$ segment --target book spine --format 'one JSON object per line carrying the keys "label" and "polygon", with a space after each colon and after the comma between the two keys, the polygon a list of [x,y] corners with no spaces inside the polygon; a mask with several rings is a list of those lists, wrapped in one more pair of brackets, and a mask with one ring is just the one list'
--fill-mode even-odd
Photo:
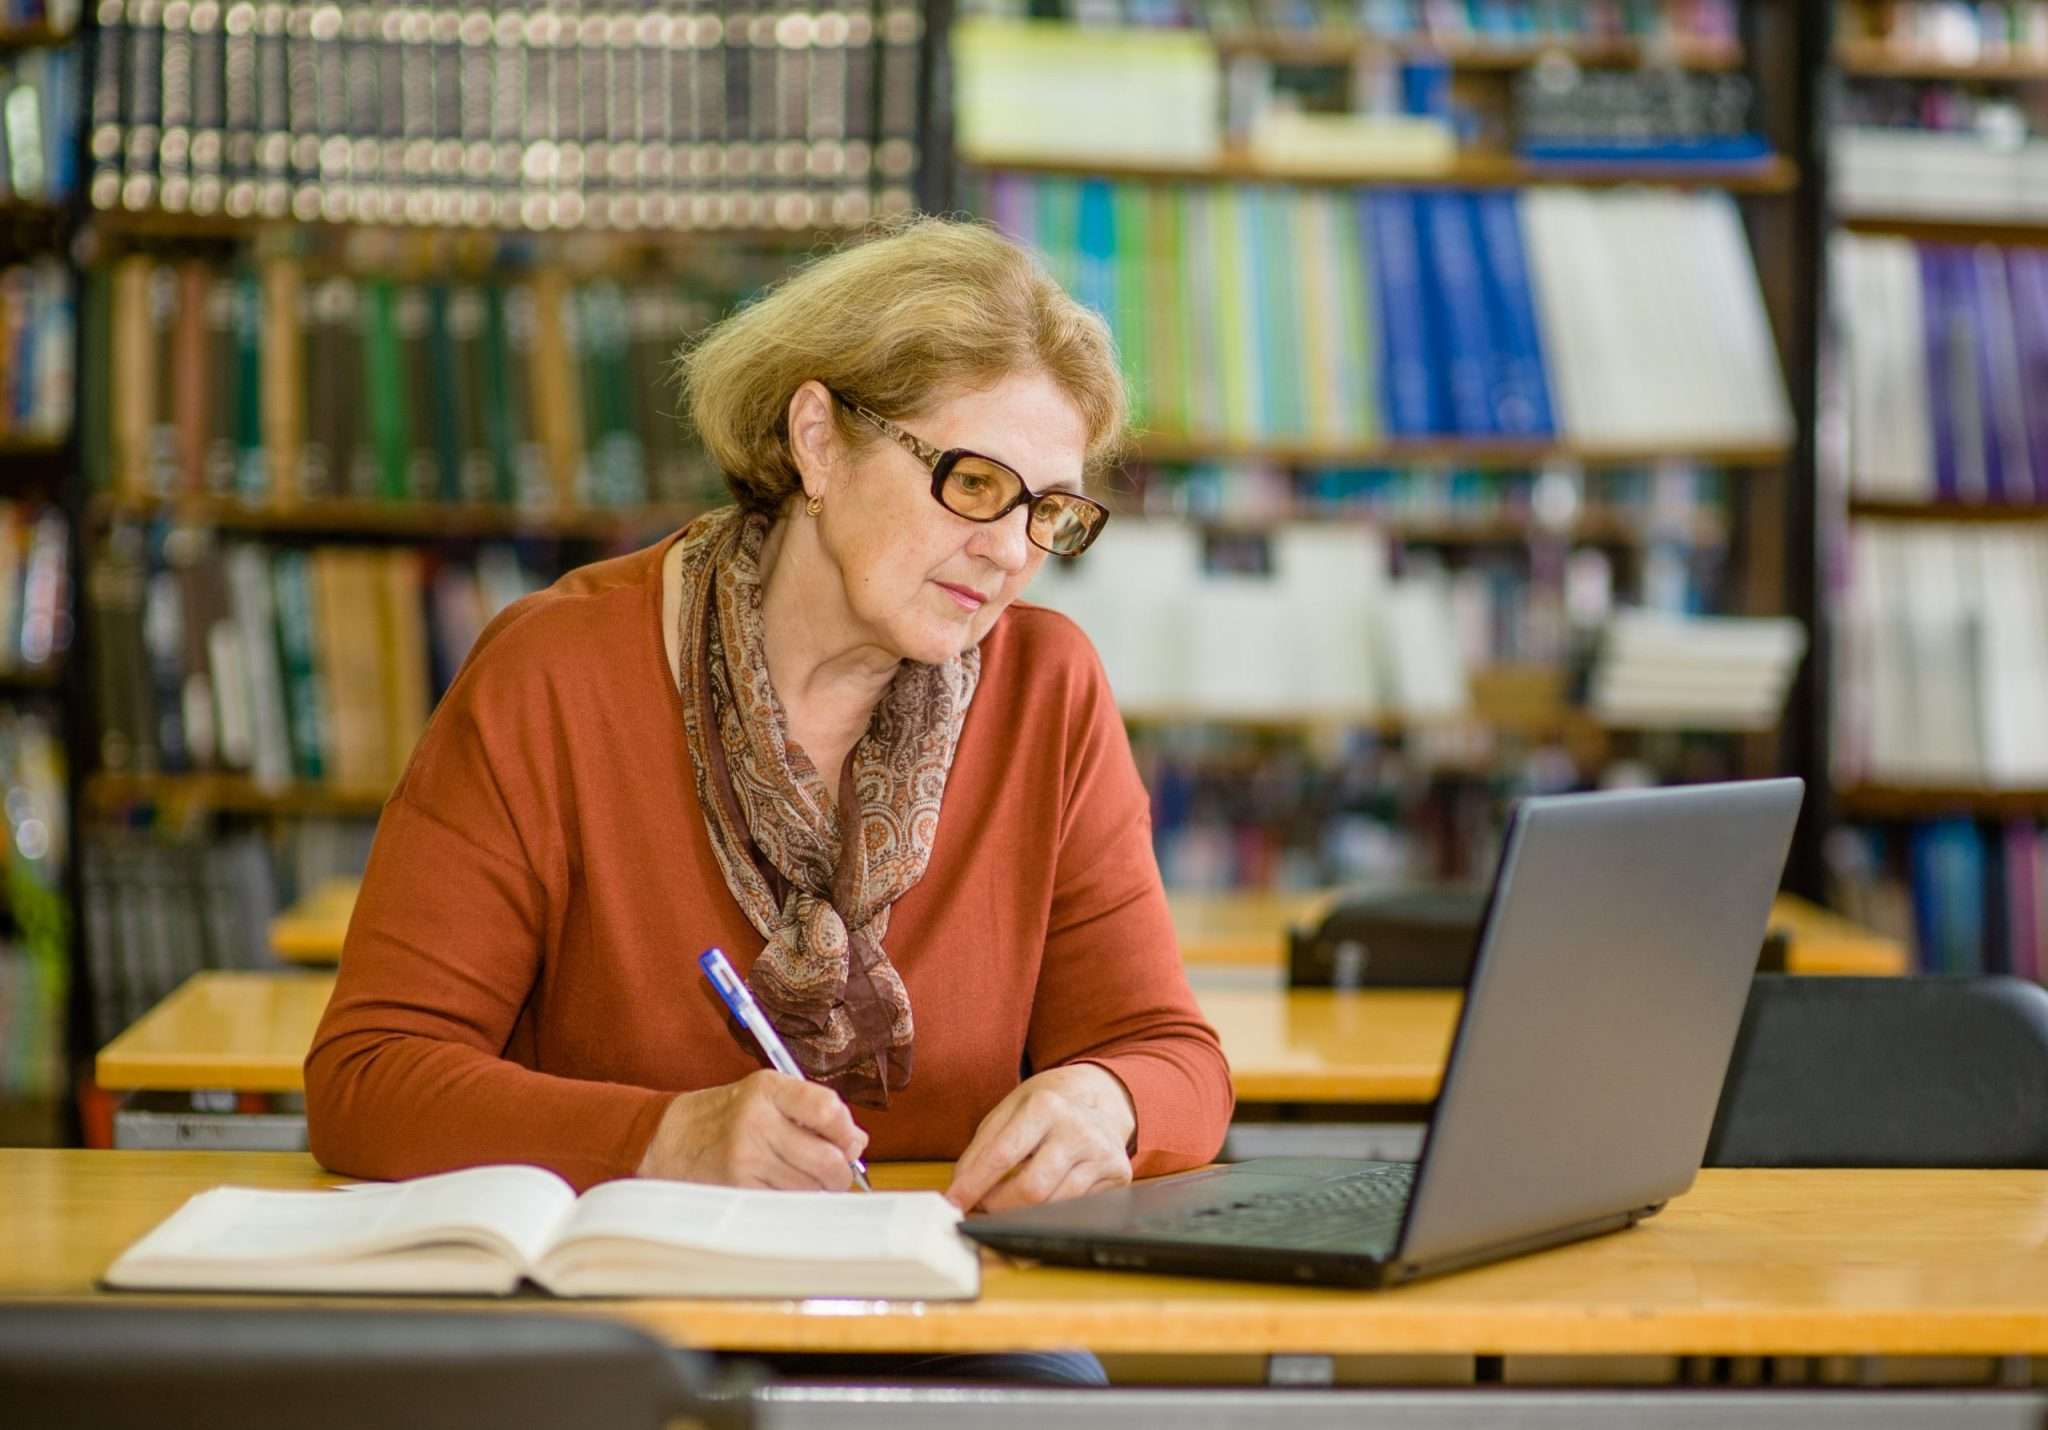
{"label": "book spine", "polygon": [[91,40],[94,73],[90,111],[89,154],[90,158],[89,199],[94,209],[106,210],[120,206],[126,118],[121,102],[127,90],[121,79],[126,72],[127,16],[125,0],[101,0],[96,11],[97,24]]}
{"label": "book spine", "polygon": [[1427,317],[1413,194],[1377,191],[1360,197],[1362,227],[1368,232],[1375,271],[1375,306],[1381,320],[1378,363],[1382,378],[1386,416],[1391,436],[1417,437],[1435,434],[1444,429]]}
{"label": "book spine", "polygon": [[1505,191],[1479,194],[1471,200],[1479,230],[1497,335],[1494,410],[1498,431],[1513,435],[1551,435],[1555,429],[1540,333],[1536,317],[1519,211],[1519,195]]}
{"label": "book spine", "polygon": [[159,0],[133,0],[125,35],[123,54],[128,81],[124,119],[125,138],[121,202],[128,208],[148,208],[156,204],[161,118],[161,69],[164,34]]}
{"label": "book spine", "polygon": [[247,0],[233,0],[222,13],[222,49],[223,207],[231,217],[248,217],[258,212],[257,159],[259,136],[257,88],[257,6]]}
{"label": "book spine", "polygon": [[879,106],[875,166],[879,183],[876,206],[884,214],[908,212],[916,206],[915,188],[922,156],[917,141],[920,110],[920,77],[923,12],[917,5],[886,2],[877,26],[880,49],[878,60]]}
{"label": "book spine", "polygon": [[2048,253],[2025,249],[2008,252],[2014,321],[2019,343],[2020,381],[2026,399],[2033,501],[2048,503]]}
{"label": "book spine", "polygon": [[225,129],[225,39],[223,10],[217,0],[194,0],[189,21],[191,53],[191,127],[188,154],[191,186],[189,208],[197,214],[218,213],[224,200],[223,184]]}

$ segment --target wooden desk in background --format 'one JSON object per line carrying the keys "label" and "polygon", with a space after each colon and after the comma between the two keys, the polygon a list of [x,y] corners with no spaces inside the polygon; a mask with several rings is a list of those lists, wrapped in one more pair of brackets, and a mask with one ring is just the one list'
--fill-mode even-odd
{"label": "wooden desk in background", "polygon": [[[1279,1354],[1786,1355],[2048,1355],[2048,1171],[1703,1171],[1691,1192],[1635,1229],[1386,1292],[1368,1293],[1032,1267],[986,1257],[983,1295],[973,1303],[631,1300],[560,1302],[534,1297],[468,1304],[513,1314],[544,1310],[622,1318],[682,1346],[851,1353],[1088,1348],[1103,1352]],[[303,1154],[119,1153],[8,1149],[0,1150],[0,1296],[104,1299],[94,1282],[116,1255],[194,1193],[222,1183],[306,1189],[336,1182]],[[882,1187],[940,1186],[941,1165],[876,1166]]]}
{"label": "wooden desk in background", "polygon": [[[1399,1103],[1423,1105],[1433,1100],[1461,995],[1432,989],[1358,992],[1198,989],[1198,999],[1222,1038],[1240,1099],[1249,1102]],[[98,1053],[95,1080],[113,1091],[229,1089],[245,1092],[297,1092],[303,1089],[301,1065],[334,983],[333,973],[208,972],[195,975]]]}
{"label": "wooden desk in background", "polygon": [[[1279,968],[1285,964],[1285,933],[1291,926],[1312,924],[1330,904],[1332,895],[1326,892],[1286,893],[1170,894],[1170,902],[1184,960],[1191,967]],[[1910,969],[1910,957],[1904,946],[1796,897],[1782,894],[1774,904],[1771,923],[1792,935],[1786,962],[1791,973],[1899,975]],[[271,946],[281,959],[300,964],[330,965],[338,961],[358,886],[354,880],[337,880],[323,885],[270,923]]]}

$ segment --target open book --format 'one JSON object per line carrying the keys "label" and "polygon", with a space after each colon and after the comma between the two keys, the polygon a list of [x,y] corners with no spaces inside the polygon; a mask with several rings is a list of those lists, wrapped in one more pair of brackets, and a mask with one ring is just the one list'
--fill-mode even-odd
{"label": "open book", "polygon": [[960,1212],[935,1192],[844,1194],[746,1190],[646,1179],[612,1181],[577,1197],[567,1183],[543,1168],[486,1166],[403,1182],[314,1191],[273,1191],[223,1186],[197,1195],[113,1262],[103,1281],[115,1288],[465,1294],[507,1294],[525,1278],[559,1296],[727,1296],[969,1299],[979,1294],[979,1254],[955,1231]]}

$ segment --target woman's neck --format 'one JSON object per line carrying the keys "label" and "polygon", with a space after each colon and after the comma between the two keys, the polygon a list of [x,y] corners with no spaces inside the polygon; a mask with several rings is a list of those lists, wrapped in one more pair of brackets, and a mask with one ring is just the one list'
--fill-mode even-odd
{"label": "woman's neck", "polygon": [[761,554],[764,651],[770,679],[789,719],[793,734],[829,781],[847,750],[859,739],[901,663],[899,658],[871,639],[847,603],[843,582],[817,539],[816,524],[785,516],[770,531]]}

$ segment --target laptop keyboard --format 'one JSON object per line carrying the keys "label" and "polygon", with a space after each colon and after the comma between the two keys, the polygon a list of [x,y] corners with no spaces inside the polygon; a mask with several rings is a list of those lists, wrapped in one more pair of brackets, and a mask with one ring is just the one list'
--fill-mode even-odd
{"label": "laptop keyboard", "polygon": [[1184,1241],[1390,1251],[1414,1181],[1415,1163],[1383,1163],[1345,1177],[1324,1181],[1298,1191],[1248,1196],[1236,1201],[1141,1219],[1135,1229]]}

